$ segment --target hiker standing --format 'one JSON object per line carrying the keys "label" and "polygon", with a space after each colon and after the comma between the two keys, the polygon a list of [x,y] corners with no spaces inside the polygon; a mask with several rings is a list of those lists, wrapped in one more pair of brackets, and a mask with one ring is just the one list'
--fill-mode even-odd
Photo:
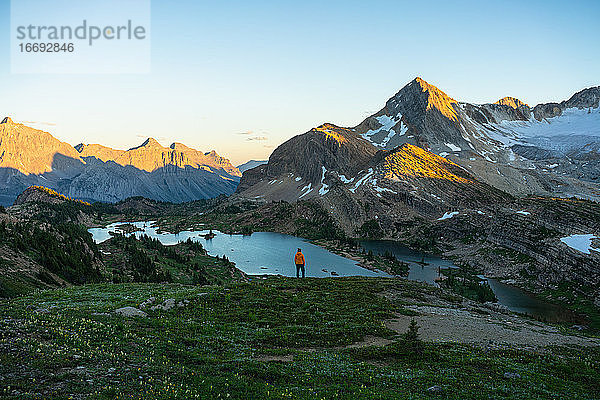
{"label": "hiker standing", "polygon": [[305,259],[303,254],[302,253],[300,248],[298,248],[297,253],[295,254],[296,274],[298,279],[300,274],[300,269],[302,272],[302,278],[306,277],[305,276]]}

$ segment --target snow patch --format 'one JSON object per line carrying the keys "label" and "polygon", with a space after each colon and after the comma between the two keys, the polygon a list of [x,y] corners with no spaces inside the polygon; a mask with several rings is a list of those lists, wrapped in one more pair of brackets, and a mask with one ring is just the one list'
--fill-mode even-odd
{"label": "snow patch", "polygon": [[360,180],[358,180],[354,186],[354,187],[349,189],[351,192],[355,193],[356,189],[367,179],[374,173],[372,172],[374,172],[372,168],[370,168],[367,174],[363,176]]}
{"label": "snow patch", "polygon": [[586,254],[590,254],[590,251],[593,250],[597,251],[595,247],[592,247],[592,240],[598,238],[592,234],[576,234],[561,238],[560,241],[572,248]]}
{"label": "snow patch", "polygon": [[458,146],[455,145],[451,143],[445,143],[445,144],[451,151],[456,152],[462,151],[462,149]]}
{"label": "snow patch", "polygon": [[[396,133],[393,128],[398,122],[402,116],[399,114],[394,117],[391,117],[387,115],[383,115],[375,118],[381,126],[376,129],[372,129],[361,135],[363,138],[368,140],[374,144],[379,147],[385,147],[389,141]],[[383,139],[381,143],[376,143],[372,141],[372,136],[382,131],[388,132],[387,137]],[[403,135],[407,132],[407,127],[401,125],[401,131],[397,134]]]}
{"label": "snow patch", "polygon": [[338,174],[339,179],[343,182],[347,184],[353,182],[355,178],[349,179],[344,175],[340,174]]}
{"label": "snow patch", "polygon": [[313,190],[312,188],[312,184],[310,182],[309,184],[302,188],[302,191],[305,192],[298,197],[301,198],[305,196]]}
{"label": "snow patch", "polygon": [[392,193],[397,194],[397,192],[388,188],[383,188],[378,186],[374,186],[374,189],[378,192],[388,192]]}
{"label": "snow patch", "polygon": [[530,215],[530,212],[529,212],[522,210],[520,211],[516,211],[517,214],[525,215],[526,216]]}
{"label": "snow patch", "polygon": [[324,183],[325,173],[326,175],[327,170],[323,165],[322,168],[321,187],[319,190],[319,194],[322,195],[324,195],[328,193],[329,189],[329,187],[328,185]]}
{"label": "snow patch", "polygon": [[436,220],[440,220],[438,221],[449,219],[460,213],[456,211],[453,212],[447,212],[441,217]]}

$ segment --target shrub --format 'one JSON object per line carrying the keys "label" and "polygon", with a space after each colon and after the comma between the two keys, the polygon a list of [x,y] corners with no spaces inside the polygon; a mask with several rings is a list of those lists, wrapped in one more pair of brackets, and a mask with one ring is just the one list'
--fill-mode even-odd
{"label": "shrub", "polygon": [[359,230],[359,234],[363,237],[377,239],[382,237],[384,233],[378,221],[374,219],[367,221],[363,224]]}

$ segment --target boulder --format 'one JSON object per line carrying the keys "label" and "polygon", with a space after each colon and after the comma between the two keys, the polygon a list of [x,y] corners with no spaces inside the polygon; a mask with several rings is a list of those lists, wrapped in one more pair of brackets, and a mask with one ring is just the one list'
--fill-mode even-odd
{"label": "boulder", "polygon": [[128,306],[129,307],[125,307],[117,309],[114,312],[121,315],[128,317],[132,317],[136,316],[143,317],[147,317],[147,314],[143,311],[137,308]]}

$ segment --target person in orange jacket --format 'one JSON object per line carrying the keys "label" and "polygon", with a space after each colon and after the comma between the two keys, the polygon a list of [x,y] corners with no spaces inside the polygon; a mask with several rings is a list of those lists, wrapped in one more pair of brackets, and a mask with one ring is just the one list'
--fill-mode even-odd
{"label": "person in orange jacket", "polygon": [[305,259],[303,254],[302,253],[300,248],[298,248],[296,255],[295,253],[295,258],[294,258],[296,266],[297,278],[299,278],[300,273],[300,269],[302,272],[302,278],[306,277],[305,276]]}

